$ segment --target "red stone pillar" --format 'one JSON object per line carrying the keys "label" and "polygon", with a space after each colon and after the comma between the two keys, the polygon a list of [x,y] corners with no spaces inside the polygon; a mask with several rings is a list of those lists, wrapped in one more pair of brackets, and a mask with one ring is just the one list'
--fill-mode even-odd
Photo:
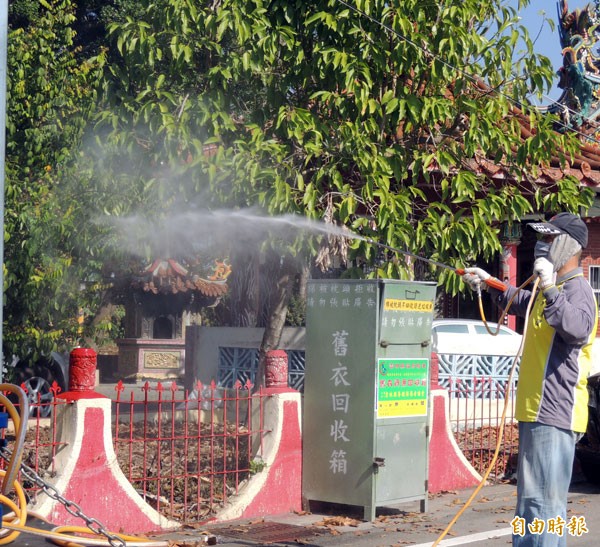
{"label": "red stone pillar", "polygon": [[265,385],[268,390],[277,392],[290,391],[288,384],[288,358],[287,353],[283,350],[271,350],[266,353],[265,370]]}
{"label": "red stone pillar", "polygon": [[87,348],[76,348],[70,352],[69,371],[69,391],[79,392],[84,391],[93,391],[95,387],[95,382],[97,363],[97,354],[93,349]]}
{"label": "red stone pillar", "polygon": [[452,431],[450,419],[448,412],[448,391],[444,389],[435,389],[431,391],[430,406],[430,431],[428,477],[427,487],[430,493],[436,493],[474,487],[481,481],[481,477],[468,461],[457,444]]}
{"label": "red stone pillar", "polygon": [[[503,232],[501,236],[502,250],[500,268],[500,278],[504,283],[516,286],[518,282],[517,279],[517,250],[522,233],[520,224],[509,225],[508,223],[504,223],[503,228]],[[510,328],[516,330],[516,317],[511,315],[505,319],[505,324]]]}
{"label": "red stone pillar", "polygon": [[[71,389],[81,389],[57,395],[70,403],[56,405],[53,418],[57,445],[61,447],[53,456],[53,467],[56,471],[49,480],[55,491],[81,508],[82,513],[92,515],[108,529],[116,532],[125,531],[130,534],[146,533],[170,529],[180,528],[180,523],[170,521],[145,502],[120,469],[113,445],[112,429],[111,400],[89,388],[92,371],[91,363],[95,363],[95,355],[77,350],[71,356],[71,374],[76,376],[73,384],[69,383]],[[81,525],[81,518],[54,496],[41,492],[32,503],[31,511],[56,525]]]}
{"label": "red stone pillar", "polygon": [[[231,499],[231,503],[215,516],[217,521],[225,521],[241,518],[253,518],[302,510],[302,447],[301,394],[288,386],[288,356],[284,350],[272,350],[267,352],[265,363],[265,387],[258,396],[266,395],[262,404],[264,420],[260,427],[269,432],[258,445],[255,457],[265,464],[264,470],[252,476],[241,493]],[[260,426],[256,421],[255,427]],[[256,415],[255,420],[260,417]]]}
{"label": "red stone pillar", "polygon": [[[503,247],[501,261],[501,280],[506,284],[517,285],[517,277],[516,273],[517,265],[516,255],[517,249],[517,244],[513,242],[504,242]],[[512,315],[508,315],[505,319],[505,324],[514,331],[516,327],[516,317]]]}
{"label": "red stone pillar", "polygon": [[97,354],[92,348],[75,348],[70,352],[69,367],[69,374],[68,391],[57,396],[71,401],[88,398],[104,398],[105,396],[95,391],[97,362]]}

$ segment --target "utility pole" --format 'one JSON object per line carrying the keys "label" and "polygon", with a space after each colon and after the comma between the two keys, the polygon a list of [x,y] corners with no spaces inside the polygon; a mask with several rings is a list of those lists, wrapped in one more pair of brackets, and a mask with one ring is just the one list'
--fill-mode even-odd
{"label": "utility pole", "polygon": [[6,110],[7,66],[8,26],[8,0],[0,0],[0,218],[1,222],[0,243],[0,383],[3,383],[4,367],[5,357],[3,353],[3,337],[4,279],[3,271],[4,259],[4,229],[5,171],[6,127]]}

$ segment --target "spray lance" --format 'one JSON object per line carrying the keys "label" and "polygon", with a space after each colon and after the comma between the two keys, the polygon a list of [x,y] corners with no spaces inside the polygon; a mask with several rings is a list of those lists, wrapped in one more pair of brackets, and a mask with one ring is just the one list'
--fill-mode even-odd
{"label": "spray lance", "polygon": [[[450,270],[461,276],[466,273],[465,269],[453,267],[444,263],[427,258],[408,251],[393,247],[368,238],[360,237],[366,242],[378,246],[385,249],[411,257],[437,267]],[[486,319],[481,294],[481,287],[478,286],[477,294],[478,296],[478,304],[481,318],[488,333],[492,335],[497,335],[500,329],[500,325],[507,314],[509,309],[516,294],[510,300],[507,307],[503,312],[498,322],[497,329],[494,331],[490,328]],[[503,282],[494,277],[490,277],[483,282],[489,287],[494,288],[502,292],[506,291],[507,287]],[[532,275],[519,289],[534,280]]]}
{"label": "spray lance", "polygon": [[[416,254],[411,252],[390,246],[368,238],[360,237],[366,242],[391,251],[402,254],[429,264],[438,267],[452,271],[458,275],[462,276],[467,272],[462,268],[455,268],[451,266]],[[485,280],[486,285],[504,292],[508,288],[505,284],[496,278],[491,277]]]}

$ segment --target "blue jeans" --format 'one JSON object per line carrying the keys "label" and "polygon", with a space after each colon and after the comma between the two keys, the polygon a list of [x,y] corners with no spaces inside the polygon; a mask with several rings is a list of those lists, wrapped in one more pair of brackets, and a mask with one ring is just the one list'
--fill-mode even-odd
{"label": "blue jeans", "polygon": [[[524,524],[524,536],[513,533],[513,547],[566,547],[568,531],[566,527],[567,521],[566,515],[567,497],[572,474],[575,446],[580,434],[576,432],[538,423],[519,422],[519,444],[516,518],[525,519],[519,523]],[[560,522],[559,516],[565,523],[561,534],[548,532],[548,523],[553,524]],[[542,521],[546,524],[542,533],[532,533],[527,525]],[[513,524],[513,532],[517,531]]]}

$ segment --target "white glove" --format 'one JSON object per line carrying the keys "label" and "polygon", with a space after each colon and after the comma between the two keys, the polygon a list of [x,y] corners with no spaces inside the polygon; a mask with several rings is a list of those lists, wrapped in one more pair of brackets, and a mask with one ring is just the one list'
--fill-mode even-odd
{"label": "white glove", "polygon": [[545,290],[553,285],[554,285],[554,268],[553,264],[543,257],[539,257],[541,258],[536,259],[534,263],[533,270],[534,274],[540,278],[540,286],[542,290]]}
{"label": "white glove", "polygon": [[481,268],[473,267],[475,268],[466,268],[465,273],[462,277],[463,281],[474,291],[479,291],[481,288],[486,289],[487,287],[484,282],[492,276]]}

